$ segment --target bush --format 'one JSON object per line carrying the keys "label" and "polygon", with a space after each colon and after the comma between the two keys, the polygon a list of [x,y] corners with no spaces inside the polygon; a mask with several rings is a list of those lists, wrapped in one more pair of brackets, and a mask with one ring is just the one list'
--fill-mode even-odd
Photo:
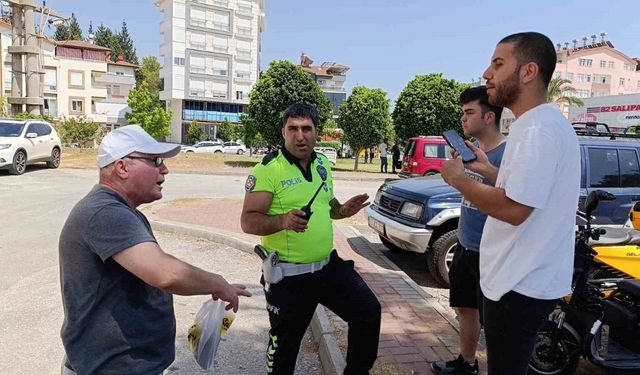
{"label": "bush", "polygon": [[21,113],[20,113],[15,116],[16,119],[25,120],[31,119],[42,120],[48,122],[52,124],[54,123],[54,119],[51,116],[47,115],[34,115],[30,113],[25,112]]}
{"label": "bush", "polygon": [[89,142],[94,141],[98,142],[103,135],[104,129],[100,127],[99,123],[94,122],[90,119],[81,117],[77,118],[65,118],[60,122],[56,128],[64,144],[71,145],[74,143],[83,148],[88,146]]}
{"label": "bush", "polygon": [[340,142],[332,141],[328,141],[326,142],[318,142],[316,143],[316,147],[329,147],[333,148],[337,152],[341,149],[341,145]]}

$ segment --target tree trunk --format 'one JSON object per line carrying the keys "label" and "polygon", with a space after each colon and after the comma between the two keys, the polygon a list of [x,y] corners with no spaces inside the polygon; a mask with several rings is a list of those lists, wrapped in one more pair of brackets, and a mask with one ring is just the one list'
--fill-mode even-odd
{"label": "tree trunk", "polygon": [[359,158],[359,154],[361,150],[359,147],[355,155],[354,171],[358,171]]}

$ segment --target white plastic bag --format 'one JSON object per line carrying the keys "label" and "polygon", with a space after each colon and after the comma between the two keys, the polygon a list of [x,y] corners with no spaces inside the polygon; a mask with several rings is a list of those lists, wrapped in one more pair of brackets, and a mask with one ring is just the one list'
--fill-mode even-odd
{"label": "white plastic bag", "polygon": [[205,370],[212,370],[215,357],[221,337],[225,335],[235,317],[233,311],[225,311],[225,301],[208,299],[202,306],[196,316],[195,323],[188,329],[188,344],[198,364]]}

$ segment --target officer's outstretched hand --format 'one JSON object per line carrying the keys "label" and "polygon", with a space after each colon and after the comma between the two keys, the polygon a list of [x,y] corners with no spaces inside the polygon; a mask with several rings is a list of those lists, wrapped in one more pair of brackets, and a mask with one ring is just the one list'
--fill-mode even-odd
{"label": "officer's outstretched hand", "polygon": [[301,210],[297,209],[291,211],[286,214],[281,216],[282,222],[282,230],[292,230],[296,232],[304,232],[307,228],[308,220],[304,218],[305,216],[305,212]]}
{"label": "officer's outstretched hand", "polygon": [[371,202],[366,202],[369,198],[368,194],[360,194],[353,197],[349,199],[349,200],[342,204],[339,210],[339,214],[344,218],[350,217],[354,215],[359,212],[362,208],[366,207]]}

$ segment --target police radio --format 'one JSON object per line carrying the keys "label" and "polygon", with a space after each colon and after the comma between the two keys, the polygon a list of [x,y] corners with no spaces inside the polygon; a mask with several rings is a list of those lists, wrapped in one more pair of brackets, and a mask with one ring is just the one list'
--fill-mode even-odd
{"label": "police radio", "polygon": [[303,206],[300,210],[305,212],[305,216],[299,216],[302,217],[308,221],[309,221],[311,216],[314,213],[311,211],[311,207],[315,199],[319,193],[322,188],[324,187],[325,183],[326,182],[322,182],[322,183],[317,190],[311,199],[307,204],[307,205]]}

